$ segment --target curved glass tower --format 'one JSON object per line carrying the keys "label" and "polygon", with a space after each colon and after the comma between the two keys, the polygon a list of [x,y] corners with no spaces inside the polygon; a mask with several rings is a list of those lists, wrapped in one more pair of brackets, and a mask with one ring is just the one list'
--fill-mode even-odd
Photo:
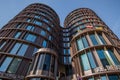
{"label": "curved glass tower", "polygon": [[[0,30],[0,70],[1,74],[3,74],[7,76],[2,76],[1,78],[6,80],[7,79],[15,80],[20,79],[24,80],[23,79],[27,74],[28,72],[28,77],[27,75],[26,79],[34,80],[33,77],[43,78],[44,76],[44,79],[55,80],[55,77],[57,73],[58,58],[59,48],[59,38],[61,37],[58,37],[60,33],[59,34],[60,28],[58,15],[55,13],[56,12],[49,7],[43,4],[34,3],[36,4],[32,4],[27,7],[16,16],[7,24]],[[42,75],[40,76],[38,77],[38,75]],[[33,61],[34,63],[31,62]],[[30,67],[31,65],[31,69]]]}
{"label": "curved glass tower", "polygon": [[2,28],[0,31],[0,80],[78,80],[114,80],[119,80],[120,78],[120,41],[118,38],[112,31],[97,15],[97,14],[90,9],[86,8],[80,8],[73,11],[67,16],[64,22],[64,27],[61,27],[60,24],[59,18],[55,11],[48,6],[44,4],[39,3],[35,3],[29,5],[11,20],[4,26]]}
{"label": "curved glass tower", "polygon": [[119,78],[120,70],[120,50],[119,48],[120,42],[116,35],[112,32],[102,20],[91,10],[87,8],[81,8],[73,11],[69,14],[65,20],[65,24],[64,24],[66,28],[69,28],[70,35],[71,41],[70,39],[71,56],[72,60],[72,64],[74,71],[75,76],[78,78],[85,80],[118,80]]}

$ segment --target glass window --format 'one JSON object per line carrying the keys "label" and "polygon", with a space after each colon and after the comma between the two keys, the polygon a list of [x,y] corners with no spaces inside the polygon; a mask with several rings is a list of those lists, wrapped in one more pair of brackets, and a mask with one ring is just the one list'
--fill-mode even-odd
{"label": "glass window", "polygon": [[45,59],[44,65],[43,66],[43,70],[47,70],[47,72],[50,68],[51,56],[50,54],[46,54]]}
{"label": "glass window", "polygon": [[7,71],[9,73],[16,73],[17,70],[21,61],[21,59],[15,58],[14,59],[10,65]]}
{"label": "glass window", "polygon": [[118,75],[117,75],[113,74],[115,75],[110,75],[108,76],[109,80],[119,80],[119,79]]}
{"label": "glass window", "polygon": [[43,30],[39,33],[43,36],[47,35],[46,34],[44,30]]}
{"label": "glass window", "polygon": [[104,51],[102,49],[98,49],[100,50],[97,50],[98,55],[104,67],[107,65],[109,65],[109,63],[105,56]]}
{"label": "glass window", "polygon": [[42,46],[45,48],[47,45],[47,41],[45,40],[44,39]]}
{"label": "glass window", "polygon": [[101,42],[103,43],[101,44],[106,44],[106,43],[103,37],[102,38],[102,34],[98,34],[99,37]]}
{"label": "glass window", "polygon": [[5,46],[6,42],[7,41],[2,41],[0,45],[0,49],[4,48],[2,47]]}
{"label": "glass window", "polygon": [[12,54],[16,54],[16,53],[20,47],[21,45],[21,43],[16,43],[10,52]]}
{"label": "glass window", "polygon": [[101,76],[101,80],[107,80],[106,77],[107,76]]}
{"label": "glass window", "polygon": [[40,16],[36,15],[35,14],[35,18],[40,18]]}
{"label": "glass window", "polygon": [[40,26],[42,26],[42,23],[39,21],[35,20],[34,23]]}
{"label": "glass window", "polygon": [[33,54],[37,52],[38,48],[35,47],[33,53]]}
{"label": "glass window", "polygon": [[34,29],[34,27],[29,25],[27,27],[26,25],[26,30],[28,30],[33,31]]}
{"label": "glass window", "polygon": [[70,64],[71,62],[71,57],[68,57],[68,60]]}
{"label": "glass window", "polygon": [[36,40],[36,35],[32,34],[29,34],[25,37],[25,41],[26,40],[33,42]]}
{"label": "glass window", "polygon": [[90,37],[93,44],[94,45],[98,45],[98,43],[94,34],[91,34]]}
{"label": "glass window", "polygon": [[27,22],[30,22],[31,20],[32,19],[27,19]]}
{"label": "glass window", "polygon": [[81,24],[80,29],[84,29],[85,27],[86,26],[82,25]]}
{"label": "glass window", "polygon": [[2,64],[0,66],[0,71],[1,71],[5,72],[9,65],[12,60],[12,57],[6,57]]}
{"label": "glass window", "polygon": [[37,70],[38,70],[42,69],[42,67],[44,63],[45,54],[40,54],[39,59]]}
{"label": "glass window", "polygon": [[67,60],[65,56],[64,59],[64,64],[67,64]]}
{"label": "glass window", "polygon": [[108,49],[109,55],[110,53],[111,58],[113,61],[115,65],[119,65],[120,63],[114,54],[112,50]]}
{"label": "glass window", "polygon": [[47,24],[48,23],[50,22],[46,19],[43,19],[43,22],[44,20]]}
{"label": "glass window", "polygon": [[85,48],[88,47],[88,43],[85,36],[81,38],[83,39],[82,40]]}
{"label": "glass window", "polygon": [[77,46],[78,50],[82,50],[84,47],[81,39],[78,39],[77,42]]}
{"label": "glass window", "polygon": [[20,28],[22,24],[20,23],[16,25],[16,28]]}
{"label": "glass window", "polygon": [[25,53],[28,47],[28,45],[24,44],[23,44],[19,50],[19,52],[17,54],[21,56],[23,56]]}
{"label": "glass window", "polygon": [[82,54],[81,56],[80,54],[81,63],[84,70],[85,71],[86,71],[90,69],[90,65],[86,54]]}
{"label": "glass window", "polygon": [[16,43],[10,52],[12,54],[16,54],[17,52],[17,55],[23,56],[25,53],[28,47],[28,45],[26,44]]}
{"label": "glass window", "polygon": [[50,40],[52,40],[52,37],[50,36],[47,38]]}
{"label": "glass window", "polygon": [[88,80],[94,80],[94,78],[88,78]]}
{"label": "glass window", "polygon": [[47,25],[47,30],[50,31],[50,27],[48,26]]}
{"label": "glass window", "polygon": [[20,30],[19,32],[17,32],[14,36],[14,38],[19,38],[21,34]]}
{"label": "glass window", "polygon": [[87,53],[89,60],[90,63],[92,68],[95,68],[96,66],[96,64],[93,56],[91,52],[90,51],[88,52]]}

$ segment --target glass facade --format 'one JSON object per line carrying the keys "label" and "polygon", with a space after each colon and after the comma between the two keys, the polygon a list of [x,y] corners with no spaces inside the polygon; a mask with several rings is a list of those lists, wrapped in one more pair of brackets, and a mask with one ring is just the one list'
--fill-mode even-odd
{"label": "glass facade", "polygon": [[92,51],[88,51],[87,53],[89,61],[91,65],[91,68],[93,68],[97,67],[95,61],[95,60],[92,53],[90,52]]}
{"label": "glass facade", "polygon": [[11,50],[10,53],[12,54],[16,54],[21,56],[25,56],[24,55],[28,47],[28,45],[26,44],[19,43],[15,43],[15,44]]}
{"label": "glass facade", "polygon": [[0,66],[0,71],[1,71],[5,72],[7,69],[9,65],[12,60],[12,57],[6,57]]}
{"label": "glass facade", "polygon": [[106,44],[105,40],[104,39],[101,34],[90,34],[90,38],[93,44],[93,45]]}
{"label": "glass facade", "polygon": [[85,71],[86,71],[93,68],[93,69],[97,67],[94,56],[93,55],[91,51],[87,51],[87,52],[82,54],[81,56],[80,54],[80,59],[82,67],[84,70]]}
{"label": "glass facade", "polygon": [[90,66],[89,61],[86,54],[81,54],[83,55],[80,55],[81,64],[84,71],[90,70]]}
{"label": "glass facade", "polygon": [[9,73],[16,73],[17,70],[20,64],[21,60],[22,59],[16,58],[15,57],[9,66],[8,70],[6,71]]}
{"label": "glass facade", "polygon": [[5,46],[6,42],[7,41],[4,41],[0,43],[0,49],[1,49]]}
{"label": "glass facade", "polygon": [[119,80],[120,78],[119,79],[118,75],[114,75],[116,74],[112,75],[108,75],[109,80]]}
{"label": "glass facade", "polygon": [[45,48],[47,45],[47,41],[45,39],[42,44],[43,47]]}
{"label": "glass facade", "polygon": [[76,40],[78,41],[76,42],[77,44],[78,50],[81,50],[88,47],[88,45],[89,47],[88,42],[85,36],[82,37]]}
{"label": "glass facade", "polygon": [[26,25],[26,30],[34,31],[34,27],[29,25],[27,27]]}
{"label": "glass facade", "polygon": [[19,38],[21,34],[21,32],[17,32],[14,37],[15,38]]}
{"label": "glass facade", "polygon": [[26,34],[25,38],[24,39],[28,41],[34,42],[36,40],[37,36],[33,34]]}
{"label": "glass facade", "polygon": [[119,65],[120,63],[117,59],[115,55],[114,54],[111,49],[104,49],[106,50],[102,49],[98,49],[97,52],[100,59],[104,67],[107,65]]}
{"label": "glass facade", "polygon": [[43,66],[43,70],[47,70],[47,72],[50,68],[51,56],[50,54],[46,54],[45,56],[45,60]]}
{"label": "glass facade", "polygon": [[98,43],[94,34],[91,34],[90,37],[93,44],[94,45],[98,45]]}

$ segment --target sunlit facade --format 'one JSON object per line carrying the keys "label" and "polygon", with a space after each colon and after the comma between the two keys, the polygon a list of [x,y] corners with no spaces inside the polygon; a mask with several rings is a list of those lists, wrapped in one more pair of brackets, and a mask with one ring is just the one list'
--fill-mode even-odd
{"label": "sunlit facade", "polygon": [[97,14],[90,9],[86,8],[80,8],[73,11],[67,16],[64,22],[64,27],[61,27],[60,24],[59,18],[55,11],[48,6],[44,4],[39,3],[35,3],[28,6],[11,20],[4,26],[2,28],[0,31],[0,80],[75,80],[79,79],[86,80],[116,80],[120,79],[120,41],[116,35],[109,28],[97,15]]}
{"label": "sunlit facade", "polygon": [[74,76],[83,80],[116,80],[120,79],[120,54],[120,41],[117,37],[102,20],[91,10],[87,8],[81,8],[73,11],[69,14],[65,20],[65,27],[68,28],[69,28],[69,32],[71,33],[70,38],[71,38],[70,42],[71,56],[72,62],[72,66],[74,70]]}

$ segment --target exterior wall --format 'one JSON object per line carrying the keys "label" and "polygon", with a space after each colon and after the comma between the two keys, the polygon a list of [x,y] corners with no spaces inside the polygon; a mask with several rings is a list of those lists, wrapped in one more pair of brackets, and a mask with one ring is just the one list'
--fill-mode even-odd
{"label": "exterior wall", "polygon": [[111,80],[113,79],[118,80],[119,78],[120,70],[119,72],[120,66],[120,57],[119,52],[120,48],[119,47],[120,43],[118,38],[116,36],[98,16],[91,10],[87,8],[81,8],[73,11],[69,14],[65,20],[65,22],[64,26],[67,28],[69,28],[71,40],[70,43],[71,51],[72,65],[74,69],[74,73],[77,78],[81,78],[84,80],[92,80],[96,79],[107,80]]}

